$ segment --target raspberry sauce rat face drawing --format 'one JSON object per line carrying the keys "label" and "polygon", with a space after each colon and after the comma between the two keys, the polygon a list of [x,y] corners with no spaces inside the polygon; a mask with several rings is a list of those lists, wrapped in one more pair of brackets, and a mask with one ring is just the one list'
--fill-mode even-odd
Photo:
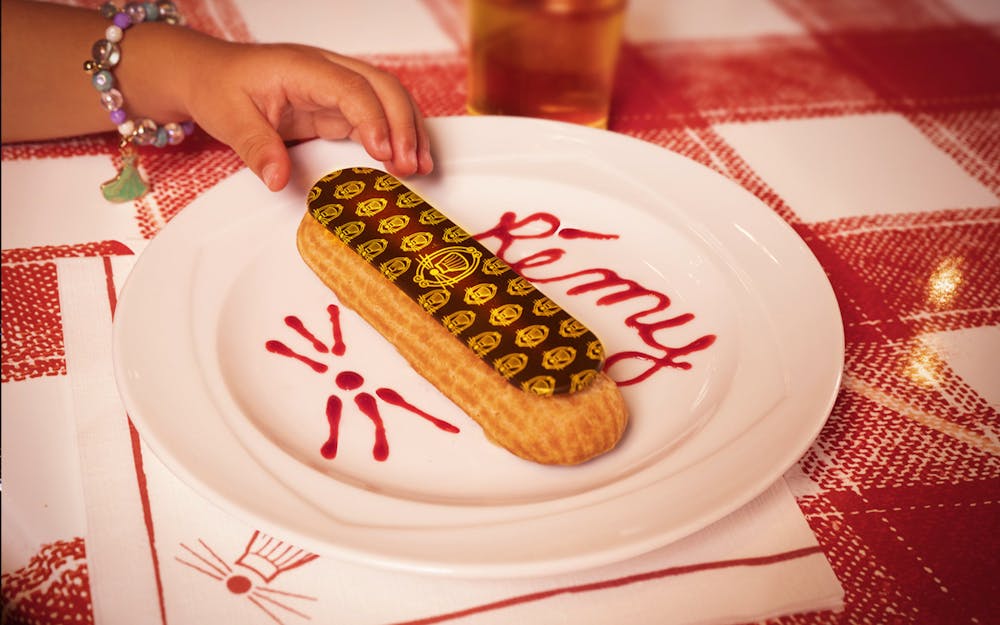
{"label": "raspberry sauce rat face drawing", "polygon": [[[371,421],[374,429],[373,459],[384,462],[389,456],[390,449],[385,424],[380,411],[378,398],[388,405],[395,406],[423,418],[444,432],[457,433],[459,428],[422,410],[409,402],[396,390],[383,386],[375,389],[373,394],[361,389],[365,382],[363,375],[353,370],[343,369],[333,375],[334,386],[342,391],[353,393],[353,402],[361,413]],[[316,354],[329,354],[335,357],[343,356],[347,350],[341,327],[339,306],[332,304],[328,308],[332,345],[328,345],[307,328],[297,316],[289,315],[284,318],[285,325],[294,330]],[[329,428],[329,436],[318,449],[322,457],[331,460],[337,456],[340,436],[340,424],[343,413],[343,400],[338,392],[333,392],[327,399],[325,413]],[[280,340],[273,339],[266,342],[265,347],[269,352],[298,361],[317,374],[329,373],[330,366],[303,354],[290,347]]]}

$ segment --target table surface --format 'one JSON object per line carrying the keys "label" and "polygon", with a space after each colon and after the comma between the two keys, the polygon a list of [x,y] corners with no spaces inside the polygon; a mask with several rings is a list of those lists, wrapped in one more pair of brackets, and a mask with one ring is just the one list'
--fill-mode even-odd
{"label": "table surface", "polygon": [[[669,5],[649,0],[632,2],[609,129],[649,142],[699,162],[747,189],[791,225],[824,267],[838,300],[846,334],[846,367],[838,400],[817,441],[786,477],[801,509],[844,589],[845,610],[782,617],[784,623],[985,623],[1000,618],[1000,510],[1000,179],[1000,4],[974,0],[889,0],[868,3],[809,0],[675,2]],[[76,255],[114,257],[116,243],[96,235],[64,242],[55,223],[51,241],[17,242],[4,206],[2,380],[5,393],[17,383],[66,376],[58,311],[52,308],[51,259]],[[423,0],[426,23],[394,25],[389,14],[386,29],[420,29],[375,53],[350,36],[338,51],[361,56],[398,75],[427,116],[464,116],[466,59],[462,7],[458,0]],[[202,135],[181,146],[152,155],[144,162],[151,178],[184,179],[184,184],[161,185],[141,201],[114,209],[147,240],[201,194],[243,167],[230,150]],[[223,1],[178,2],[192,27],[237,40],[282,40],[294,36],[294,24],[272,23],[268,32],[249,30],[254,4]],[[3,145],[3,161],[26,173],[56,159],[110,163],[115,137],[95,136],[55,142]],[[359,19],[362,9],[344,8],[343,22]],[[86,551],[81,538],[66,544],[67,551]],[[31,522],[43,525],[63,522],[39,517]]]}

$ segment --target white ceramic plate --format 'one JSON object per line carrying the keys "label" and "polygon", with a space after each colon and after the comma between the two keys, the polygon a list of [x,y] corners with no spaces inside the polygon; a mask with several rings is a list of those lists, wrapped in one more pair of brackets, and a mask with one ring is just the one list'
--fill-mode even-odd
{"label": "white ceramic plate", "polygon": [[[707,168],[650,144],[613,133],[526,118],[455,118],[431,119],[437,173],[406,183],[474,235],[517,221],[503,250],[499,236],[481,240],[509,262],[527,261],[525,274],[602,338],[631,413],[630,428],[618,449],[577,467],[546,467],[526,462],[487,442],[476,424],[406,365],[394,349],[350,310],[339,309],[339,325],[330,321],[337,299],[298,258],[294,232],[304,213],[306,192],[320,175],[347,166],[377,166],[354,144],[315,141],[293,148],[296,177],[284,192],[272,195],[246,170],[203,195],[171,222],[140,257],[121,294],[113,327],[116,374],[126,407],[147,444],[169,468],[205,496],[252,523],[310,550],[398,568],[472,577],[542,575],[603,564],[648,551],[694,532],[749,501],[782,475],[813,442],[835,399],[843,362],[843,332],[837,304],[821,266],[791,229],[751,194]],[[385,428],[388,456],[376,459],[374,423],[353,402],[363,394],[375,399]],[[331,459],[320,453],[331,432],[326,411],[331,396],[342,402],[337,455]],[[420,411],[458,427],[458,433],[441,430],[418,413],[379,399],[379,389],[391,389]],[[343,354],[331,353],[335,324],[342,334]],[[355,375],[349,389],[336,384],[345,371]],[[277,342],[298,356],[274,353]]]}

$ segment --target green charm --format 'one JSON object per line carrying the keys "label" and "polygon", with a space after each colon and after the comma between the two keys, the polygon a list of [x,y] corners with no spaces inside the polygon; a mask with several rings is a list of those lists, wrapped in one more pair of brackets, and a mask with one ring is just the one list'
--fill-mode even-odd
{"label": "green charm", "polygon": [[138,154],[130,153],[122,155],[122,166],[118,174],[112,179],[102,183],[101,188],[104,196],[109,202],[122,203],[140,198],[148,191],[149,185],[142,177],[138,169]]}

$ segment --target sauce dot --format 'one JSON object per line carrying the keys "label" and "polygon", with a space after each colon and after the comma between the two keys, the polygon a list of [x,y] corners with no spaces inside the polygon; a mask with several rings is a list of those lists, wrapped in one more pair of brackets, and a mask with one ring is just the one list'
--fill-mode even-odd
{"label": "sauce dot", "polygon": [[339,373],[336,377],[336,383],[342,390],[354,390],[360,387],[364,382],[364,378],[358,373],[351,371],[346,371]]}

